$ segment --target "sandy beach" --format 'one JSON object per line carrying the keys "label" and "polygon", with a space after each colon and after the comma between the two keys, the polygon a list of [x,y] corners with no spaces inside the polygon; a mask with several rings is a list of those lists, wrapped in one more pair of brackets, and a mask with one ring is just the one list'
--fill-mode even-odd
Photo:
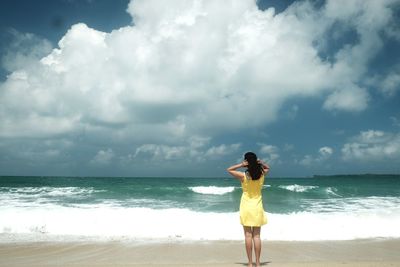
{"label": "sandy beach", "polygon": [[[86,243],[37,242],[33,243],[9,243],[0,245],[0,266],[39,266],[94,266],[98,267],[115,266],[229,266],[246,266],[246,257],[243,243],[236,241],[204,241],[200,242],[183,242],[150,244],[136,243],[112,242]],[[400,266],[400,239],[374,239],[371,240],[335,241],[291,242],[265,241],[263,245],[262,258],[262,266],[389,266]]]}

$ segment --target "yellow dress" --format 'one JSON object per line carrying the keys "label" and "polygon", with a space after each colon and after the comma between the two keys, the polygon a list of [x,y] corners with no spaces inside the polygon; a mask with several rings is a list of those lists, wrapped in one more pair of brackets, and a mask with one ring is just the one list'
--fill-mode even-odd
{"label": "yellow dress", "polygon": [[241,183],[243,191],[240,204],[240,221],[243,226],[254,226],[258,227],[263,225],[267,223],[267,218],[263,209],[262,196],[261,192],[264,182],[265,178],[263,174],[258,180],[253,180],[245,174],[242,183]]}

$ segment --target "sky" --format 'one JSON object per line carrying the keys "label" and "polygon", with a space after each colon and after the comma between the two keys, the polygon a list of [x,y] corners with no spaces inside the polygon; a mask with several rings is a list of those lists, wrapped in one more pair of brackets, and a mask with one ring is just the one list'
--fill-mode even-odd
{"label": "sky", "polygon": [[108,1],[104,0],[1,0],[0,5],[0,175],[125,176],[226,177],[226,167],[241,161],[245,152],[253,151],[271,166],[271,177],[307,177],[315,175],[379,173],[400,173],[400,0],[320,0],[316,1],[242,0],[157,0]]}

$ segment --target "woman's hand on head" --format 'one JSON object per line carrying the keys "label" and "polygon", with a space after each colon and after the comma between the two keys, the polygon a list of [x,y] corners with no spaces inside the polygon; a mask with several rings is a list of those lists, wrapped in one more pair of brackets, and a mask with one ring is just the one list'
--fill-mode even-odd
{"label": "woman's hand on head", "polygon": [[262,160],[259,159],[257,160],[258,162],[262,167],[265,173],[267,173],[269,171],[270,167],[269,165],[262,161]]}
{"label": "woman's hand on head", "polygon": [[259,159],[256,161],[260,164],[265,166],[267,165],[269,164],[267,164],[263,161],[260,159]]}
{"label": "woman's hand on head", "polygon": [[243,167],[247,167],[248,165],[248,164],[247,160],[243,160],[242,163],[242,164]]}

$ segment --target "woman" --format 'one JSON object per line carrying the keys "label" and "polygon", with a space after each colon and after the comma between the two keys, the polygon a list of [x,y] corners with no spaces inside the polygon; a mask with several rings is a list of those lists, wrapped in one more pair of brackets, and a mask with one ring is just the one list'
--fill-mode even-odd
{"label": "woman", "polygon": [[[245,235],[245,243],[248,260],[248,266],[252,266],[252,248],[254,242],[254,247],[256,259],[256,266],[260,266],[261,241],[260,234],[261,226],[267,223],[267,219],[263,207],[261,190],[263,186],[265,176],[269,171],[269,166],[258,159],[255,153],[251,152],[247,152],[244,156],[244,160],[242,163],[231,166],[227,170],[232,176],[240,180],[241,182],[243,192],[240,204],[240,221],[243,226]],[[237,169],[247,167],[246,172],[237,171]]]}

